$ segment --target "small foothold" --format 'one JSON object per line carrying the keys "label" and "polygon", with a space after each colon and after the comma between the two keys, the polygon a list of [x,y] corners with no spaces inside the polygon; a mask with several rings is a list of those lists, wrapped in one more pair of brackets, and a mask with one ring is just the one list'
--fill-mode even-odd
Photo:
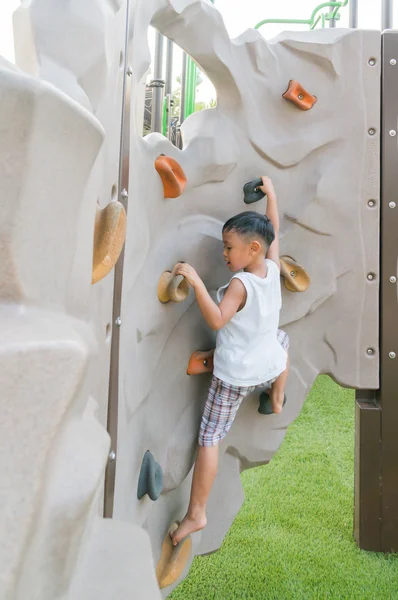
{"label": "small foothold", "polygon": [[151,500],[155,501],[158,500],[163,488],[163,473],[161,467],[155,460],[151,452],[147,450],[144,455],[139,476],[137,491],[137,497],[139,501],[143,496],[147,494]]}
{"label": "small foothold", "polygon": [[312,95],[308,93],[298,81],[294,80],[290,80],[288,88],[286,92],[281,96],[285,99],[290,101],[296,105],[300,109],[305,111],[311,109],[317,101],[317,97]]}
{"label": "small foothold", "polygon": [[310,284],[310,277],[303,267],[296,262],[291,256],[280,256],[280,265],[281,275],[284,279],[284,285],[289,291],[296,292],[302,292],[306,291]]}
{"label": "small foothold", "polygon": [[[261,414],[265,415],[269,415],[274,414],[273,410],[272,409],[272,404],[271,399],[268,392],[265,391],[260,394],[258,412]],[[285,394],[284,398],[282,407],[283,406],[284,407],[287,401],[287,398]]]}
{"label": "small foothold", "polygon": [[161,555],[156,568],[156,573],[159,586],[162,589],[171,585],[180,578],[183,572],[191,555],[192,547],[191,537],[189,536],[174,547],[171,537],[172,533],[178,528],[180,522],[174,522],[167,532],[162,546]]}
{"label": "small foothold", "polygon": [[265,197],[265,194],[258,188],[263,184],[262,179],[257,179],[252,181],[245,184],[243,189],[244,195],[244,201],[247,205],[258,201]]}
{"label": "small foothold", "polygon": [[197,351],[192,354],[190,358],[186,373],[189,375],[196,375],[206,373],[211,373],[213,370],[213,359],[214,349],[209,351]]}
{"label": "small foothold", "polygon": [[170,301],[177,303],[184,301],[187,297],[189,293],[189,282],[181,275],[176,276],[175,273],[178,265],[175,265],[172,272],[166,270],[161,276],[158,283],[158,298],[160,302],[167,303]]}
{"label": "small foothold", "polygon": [[122,204],[118,201],[111,202],[102,210],[97,206],[95,222],[93,259],[92,276],[92,283],[95,284],[107,275],[115,265],[122,251],[124,245],[126,232],[126,212]]}
{"label": "small foothold", "polygon": [[176,198],[182,195],[185,189],[186,183],[186,177],[183,170],[177,161],[169,156],[161,155],[155,160],[155,168],[159,174],[162,180],[164,192],[164,198]]}

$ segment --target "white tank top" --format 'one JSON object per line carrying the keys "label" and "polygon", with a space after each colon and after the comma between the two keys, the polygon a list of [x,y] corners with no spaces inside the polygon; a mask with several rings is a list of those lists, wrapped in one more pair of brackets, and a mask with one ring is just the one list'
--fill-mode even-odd
{"label": "white tank top", "polygon": [[[245,306],[218,332],[214,360],[214,367],[213,374],[218,378],[227,383],[237,386],[250,386],[264,383],[276,377],[285,370],[287,361],[287,354],[277,339],[277,335],[281,305],[281,296],[280,273],[277,266],[273,261],[266,259],[267,269],[267,276],[262,278],[247,272],[242,272],[234,275],[230,281],[235,278],[240,279],[245,287],[247,294]],[[230,283],[219,289],[216,294],[219,303]]]}

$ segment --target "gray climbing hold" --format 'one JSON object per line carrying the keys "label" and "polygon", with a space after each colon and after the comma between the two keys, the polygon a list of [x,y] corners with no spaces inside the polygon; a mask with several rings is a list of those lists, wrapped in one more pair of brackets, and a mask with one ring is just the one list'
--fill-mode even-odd
{"label": "gray climbing hold", "polygon": [[247,205],[258,201],[262,199],[265,195],[259,188],[263,184],[262,179],[256,179],[256,180],[249,182],[245,184],[243,189],[244,195],[244,201]]}
{"label": "gray climbing hold", "polygon": [[163,488],[163,474],[162,469],[155,459],[150,451],[146,451],[143,458],[138,482],[137,495],[139,501],[143,496],[147,494],[151,500],[156,501],[159,497]]}

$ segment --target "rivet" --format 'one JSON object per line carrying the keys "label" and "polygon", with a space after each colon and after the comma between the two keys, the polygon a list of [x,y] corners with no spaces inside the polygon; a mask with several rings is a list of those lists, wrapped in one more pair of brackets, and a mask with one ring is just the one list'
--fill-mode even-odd
{"label": "rivet", "polygon": [[370,66],[374,66],[376,64],[376,60],[374,58],[370,58],[372,59],[369,59],[368,63]]}
{"label": "rivet", "polygon": [[368,202],[368,206],[370,207],[374,207],[376,203],[375,202],[374,200],[369,200]]}
{"label": "rivet", "polygon": [[390,283],[395,284],[397,282],[397,278],[394,276],[390,276],[389,279]]}
{"label": "rivet", "polygon": [[391,208],[395,208],[396,207],[396,203],[392,201],[392,202],[389,203],[389,207]]}
{"label": "rivet", "polygon": [[290,274],[292,278],[295,277],[296,272],[295,271],[291,271]]}
{"label": "rivet", "polygon": [[375,136],[376,130],[374,128],[370,128],[368,131],[369,135],[373,136],[374,134]]}
{"label": "rivet", "polygon": [[129,65],[126,70],[127,75],[130,76],[133,74],[133,70],[131,66]]}
{"label": "rivet", "polygon": [[390,59],[390,65],[395,66],[397,61],[395,60],[397,59]]}
{"label": "rivet", "polygon": [[389,134],[391,137],[395,137],[396,135],[396,130],[391,130],[390,129]]}
{"label": "rivet", "polygon": [[115,321],[116,326],[119,327],[121,326],[122,322],[121,317],[118,317]]}
{"label": "rivet", "polygon": [[128,198],[128,193],[126,189],[123,189],[121,192],[121,198],[125,200],[129,199]]}
{"label": "rivet", "polygon": [[114,462],[116,458],[116,453],[113,451],[111,451],[109,455],[109,460],[110,462]]}
{"label": "rivet", "polygon": [[367,278],[370,282],[371,281],[375,280],[376,276],[375,273],[371,273],[371,272],[367,274]]}
{"label": "rivet", "polygon": [[389,358],[394,359],[396,358],[396,353],[394,351],[390,351],[392,352],[389,352]]}
{"label": "rivet", "polygon": [[366,351],[367,355],[371,356],[374,355],[375,352],[373,348],[368,348]]}
{"label": "rivet", "polygon": [[303,94],[299,94],[298,96],[299,100],[303,100],[304,97]]}

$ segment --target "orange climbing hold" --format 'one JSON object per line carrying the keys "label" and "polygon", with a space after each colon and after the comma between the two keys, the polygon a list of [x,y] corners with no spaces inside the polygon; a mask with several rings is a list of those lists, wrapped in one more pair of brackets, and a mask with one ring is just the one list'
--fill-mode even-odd
{"label": "orange climbing hold", "polygon": [[170,156],[160,155],[155,162],[155,168],[159,174],[162,180],[164,191],[164,198],[176,198],[182,195],[185,189],[186,183],[186,177],[182,168],[178,162]]}
{"label": "orange climbing hold", "polygon": [[95,284],[107,275],[115,265],[120,255],[124,245],[126,232],[126,212],[123,206],[119,201],[111,202],[102,210],[97,206],[95,222],[92,276],[92,283]]}
{"label": "orange climbing hold", "polygon": [[174,547],[170,536],[179,527],[179,522],[175,522],[170,528],[165,537],[162,547],[161,554],[156,570],[157,579],[160,589],[162,589],[173,584],[182,574],[190,557],[192,549],[191,537],[187,537]]}
{"label": "orange climbing hold", "polygon": [[302,110],[310,110],[317,101],[317,97],[312,95],[308,93],[298,81],[294,80],[290,80],[288,88],[286,92],[281,96],[290,101]]}
{"label": "orange climbing hold", "polygon": [[188,367],[186,371],[188,375],[196,375],[206,373],[211,373],[213,370],[213,361],[214,349],[207,351],[197,351],[192,354],[189,361]]}
{"label": "orange climbing hold", "polygon": [[310,277],[303,267],[296,262],[291,256],[280,256],[280,269],[281,275],[284,279],[285,286],[289,291],[296,292],[302,292],[306,291],[310,284]]}
{"label": "orange climbing hold", "polygon": [[175,274],[178,264],[174,266],[172,272],[166,270],[161,276],[158,283],[158,298],[160,302],[167,303],[170,301],[177,303],[184,301],[188,296],[190,287],[188,281],[183,276]]}

